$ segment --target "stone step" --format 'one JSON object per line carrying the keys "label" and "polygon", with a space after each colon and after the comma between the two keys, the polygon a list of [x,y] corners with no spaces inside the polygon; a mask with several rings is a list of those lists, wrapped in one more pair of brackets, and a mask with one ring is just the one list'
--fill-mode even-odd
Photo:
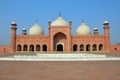
{"label": "stone step", "polygon": [[85,58],[89,57],[87,58],[92,57],[106,57],[106,55],[102,55],[94,54],[42,54],[30,55],[26,54],[28,55],[14,55],[14,57],[19,58],[33,58],[31,57],[35,58],[33,57],[46,58],[81,58],[84,57],[82,58],[86,57]]}
{"label": "stone step", "polygon": [[9,56],[7,57],[0,57],[0,60],[15,61],[94,61],[109,60],[120,60],[120,57],[109,57],[105,55],[93,54],[20,54],[22,55],[18,54],[20,55]]}

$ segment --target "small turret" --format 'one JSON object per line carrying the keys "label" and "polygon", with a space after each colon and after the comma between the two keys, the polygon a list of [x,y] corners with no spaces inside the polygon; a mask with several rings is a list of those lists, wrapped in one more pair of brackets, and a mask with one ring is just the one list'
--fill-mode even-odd
{"label": "small turret", "polygon": [[99,33],[98,32],[98,28],[96,26],[94,29],[94,35],[98,35]]}
{"label": "small turret", "polygon": [[27,33],[27,31],[24,27],[22,30],[22,35],[26,35]]}

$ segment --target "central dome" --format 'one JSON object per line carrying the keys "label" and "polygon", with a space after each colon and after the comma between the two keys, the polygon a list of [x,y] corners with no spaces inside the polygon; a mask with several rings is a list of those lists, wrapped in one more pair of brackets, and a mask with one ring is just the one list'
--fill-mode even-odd
{"label": "central dome", "polygon": [[60,16],[50,24],[52,25],[50,26],[68,26],[68,23]]}
{"label": "central dome", "polygon": [[89,26],[87,26],[84,22],[83,20],[81,24],[76,30],[76,34],[79,35],[89,35],[90,34],[90,30]]}
{"label": "central dome", "polygon": [[29,33],[31,35],[40,35],[44,34],[44,32],[42,28],[42,27],[39,26],[38,22],[37,22],[30,28]]}

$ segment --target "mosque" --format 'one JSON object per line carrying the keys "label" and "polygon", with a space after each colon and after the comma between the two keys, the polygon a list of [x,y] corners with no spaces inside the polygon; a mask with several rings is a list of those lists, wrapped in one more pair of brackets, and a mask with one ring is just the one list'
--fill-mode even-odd
{"label": "mosque", "polygon": [[83,53],[81,52],[88,53],[90,52],[95,53],[119,53],[120,51],[120,46],[118,45],[111,45],[110,42],[110,33],[109,29],[110,29],[108,21],[104,21],[103,26],[104,33],[103,34],[99,34],[98,28],[93,28],[94,32],[92,34],[90,28],[83,20],[82,22],[78,27],[76,30],[76,34],[74,36],[71,32],[72,22],[71,20],[68,22],[64,20],[61,16],[60,14],[57,19],[52,22],[50,21],[48,21],[48,34],[46,35],[45,36],[44,31],[42,27],[37,22],[29,29],[29,33],[26,32],[28,31],[24,28],[22,29],[22,33],[19,35],[16,34],[17,28],[17,24],[16,22],[12,22],[11,25],[11,38],[10,45],[4,46],[0,46],[0,53],[7,53],[5,52],[14,53],[42,53],[61,52],[65,53],[66,52],[78,52]]}

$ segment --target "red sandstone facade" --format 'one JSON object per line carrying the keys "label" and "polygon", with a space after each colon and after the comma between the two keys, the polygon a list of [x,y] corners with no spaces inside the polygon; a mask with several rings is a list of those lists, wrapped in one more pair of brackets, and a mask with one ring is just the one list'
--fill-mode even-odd
{"label": "red sandstone facade", "polygon": [[48,35],[28,35],[26,34],[26,30],[23,30],[21,35],[16,35],[17,25],[16,23],[12,23],[11,26],[11,41],[10,45],[6,46],[0,46],[0,53],[10,52],[11,53],[32,53],[51,52],[55,52],[59,51],[64,52],[87,52],[104,53],[119,53],[120,51],[120,46],[116,45],[110,45],[110,35],[109,31],[110,27],[109,28],[109,23],[104,23],[103,26],[104,24],[103,30],[104,28],[104,34],[100,34],[95,30],[94,29],[94,33],[89,35],[72,35],[71,33],[71,29],[72,23],[73,22],[69,21],[69,25],[67,26],[51,26],[51,22],[48,22],[48,28],[49,30]]}

